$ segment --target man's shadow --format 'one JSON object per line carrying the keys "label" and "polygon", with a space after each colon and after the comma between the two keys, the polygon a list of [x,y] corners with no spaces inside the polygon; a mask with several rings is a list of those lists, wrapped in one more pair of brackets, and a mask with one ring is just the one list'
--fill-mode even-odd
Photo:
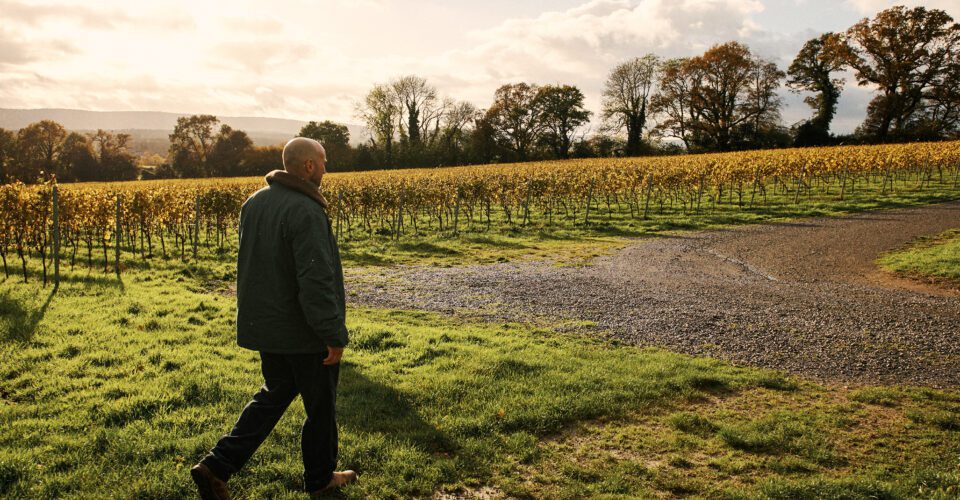
{"label": "man's shadow", "polygon": [[11,296],[10,291],[5,291],[0,297],[0,315],[8,319],[0,325],[0,342],[26,342],[32,339],[40,322],[43,318],[57,290],[51,290],[46,300],[40,308],[33,310],[16,297]]}
{"label": "man's shadow", "polygon": [[351,363],[342,363],[337,400],[338,421],[346,428],[358,433],[380,433],[412,443],[422,450],[432,454],[452,452],[456,449],[456,444],[443,433],[423,419],[402,393],[391,387],[367,377]]}

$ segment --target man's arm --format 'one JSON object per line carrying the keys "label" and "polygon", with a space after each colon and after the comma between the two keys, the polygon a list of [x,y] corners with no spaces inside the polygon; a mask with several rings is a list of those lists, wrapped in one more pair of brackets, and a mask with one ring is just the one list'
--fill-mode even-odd
{"label": "man's arm", "polygon": [[328,347],[329,355],[324,364],[336,364],[346,343],[344,320],[340,310],[338,297],[341,291],[336,290],[336,283],[331,252],[329,227],[326,219],[320,211],[312,207],[290,215],[291,244],[296,268],[299,290],[298,299],[307,322]]}

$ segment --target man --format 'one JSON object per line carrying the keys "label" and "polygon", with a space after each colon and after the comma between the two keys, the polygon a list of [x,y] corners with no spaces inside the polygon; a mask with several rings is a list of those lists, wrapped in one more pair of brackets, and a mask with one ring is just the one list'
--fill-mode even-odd
{"label": "man", "polygon": [[313,495],[330,492],[357,479],[354,471],[335,472],[338,449],[335,404],[340,360],[348,340],[345,324],[345,297],[339,252],[325,209],[328,205],[319,188],[325,170],[326,156],[323,147],[315,140],[295,137],[285,145],[282,155],[284,170],[271,171],[265,178],[268,185],[249,197],[241,208],[237,276],[237,340],[241,347],[259,351],[264,384],[243,411],[230,433],[224,436],[190,473],[203,499],[229,499],[227,480],[243,466],[275,426],[297,394],[301,395],[307,416],[301,434],[304,488]]}

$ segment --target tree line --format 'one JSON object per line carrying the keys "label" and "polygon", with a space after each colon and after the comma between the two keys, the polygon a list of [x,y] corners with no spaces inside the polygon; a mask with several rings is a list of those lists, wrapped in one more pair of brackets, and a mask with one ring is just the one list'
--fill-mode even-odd
{"label": "tree line", "polygon": [[[896,6],[862,20],[842,33],[826,33],[807,41],[785,71],[737,41],[717,44],[698,56],[664,59],[651,53],[614,66],[604,81],[598,124],[590,129],[592,113],[584,108],[584,94],[576,86],[564,84],[509,83],[498,88],[488,109],[441,95],[425,78],[410,74],[374,86],[356,106],[356,115],[366,127],[370,139],[353,147],[347,126],[329,121],[309,122],[298,134],[319,140],[327,148],[330,171],[461,165],[533,160],[741,150],[776,147],[934,140],[959,137],[960,122],[960,26],[943,10]],[[0,181],[33,181],[54,174],[60,180],[124,180],[138,177],[137,161],[125,150],[130,136],[100,130],[93,134],[68,133],[57,123],[43,120],[14,133],[0,129]],[[280,146],[255,147],[245,132],[221,124],[214,115],[180,117],[172,133],[166,162],[146,174],[157,177],[199,177],[260,175],[280,166]],[[864,122],[850,135],[838,136],[830,130],[844,82],[838,73],[851,70],[858,85],[875,88]],[[784,83],[792,92],[804,93],[813,116],[789,127],[782,123],[779,90]]]}

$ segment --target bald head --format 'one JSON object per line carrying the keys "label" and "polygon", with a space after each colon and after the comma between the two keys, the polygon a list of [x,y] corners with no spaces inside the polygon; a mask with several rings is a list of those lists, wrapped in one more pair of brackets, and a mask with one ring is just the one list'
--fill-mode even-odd
{"label": "bald head", "polygon": [[318,141],[302,137],[297,137],[287,142],[282,153],[283,166],[286,171],[319,187],[325,171],[326,161],[326,154],[324,149]]}
{"label": "bald head", "polygon": [[321,158],[325,160],[325,150],[319,142],[313,139],[300,137],[289,140],[284,147],[282,154],[282,158],[284,169],[290,173],[299,174],[303,173],[304,165],[308,160],[319,161]]}

